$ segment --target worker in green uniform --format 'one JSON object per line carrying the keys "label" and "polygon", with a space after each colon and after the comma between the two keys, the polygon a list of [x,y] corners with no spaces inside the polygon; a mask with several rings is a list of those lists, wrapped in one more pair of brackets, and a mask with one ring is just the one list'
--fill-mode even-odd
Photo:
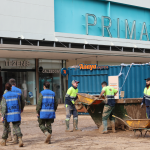
{"label": "worker in green uniform", "polygon": [[146,106],[146,115],[149,120],[150,118],[150,78],[145,79],[146,81],[146,87],[144,89],[144,93],[143,100],[141,104],[141,106],[142,108],[144,103]]}
{"label": "worker in green uniform", "polygon": [[118,92],[117,90],[109,86],[107,86],[107,82],[103,82],[101,83],[102,87],[102,91],[100,95],[99,96],[100,99],[104,94],[105,98],[105,102],[104,100],[105,103],[102,116],[102,125],[99,130],[101,130],[99,131],[103,134],[108,133],[107,128],[107,119],[109,118],[111,122],[112,127],[112,131],[115,133],[116,132],[115,129],[115,119],[116,118],[112,117],[114,108],[115,108],[115,97],[114,97]]}
{"label": "worker in green uniform", "polygon": [[71,115],[73,115],[73,131],[80,131],[82,131],[78,129],[78,114],[74,104],[75,104],[75,102],[77,99],[78,87],[77,89],[79,81],[75,80],[72,81],[72,86],[68,89],[66,95],[65,94],[65,99],[66,115],[66,121],[65,119],[66,125],[66,132],[72,132],[72,130],[69,129],[69,123]]}

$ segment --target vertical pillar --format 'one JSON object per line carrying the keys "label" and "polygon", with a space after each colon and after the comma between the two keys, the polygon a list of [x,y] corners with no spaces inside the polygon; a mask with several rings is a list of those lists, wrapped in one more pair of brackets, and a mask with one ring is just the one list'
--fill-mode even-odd
{"label": "vertical pillar", "polygon": [[35,67],[36,71],[36,103],[37,103],[39,96],[39,59],[36,59],[35,61],[35,65],[36,69]]}

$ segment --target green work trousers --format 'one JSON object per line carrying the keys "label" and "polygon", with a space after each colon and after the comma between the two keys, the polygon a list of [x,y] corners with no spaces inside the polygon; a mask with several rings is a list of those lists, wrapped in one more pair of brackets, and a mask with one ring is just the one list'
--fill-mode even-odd
{"label": "green work trousers", "polygon": [[109,117],[110,121],[116,120],[114,119],[116,118],[112,117],[114,108],[116,107],[114,105],[113,107],[108,105],[104,105],[104,107],[102,117],[102,121],[104,121],[108,119]]}

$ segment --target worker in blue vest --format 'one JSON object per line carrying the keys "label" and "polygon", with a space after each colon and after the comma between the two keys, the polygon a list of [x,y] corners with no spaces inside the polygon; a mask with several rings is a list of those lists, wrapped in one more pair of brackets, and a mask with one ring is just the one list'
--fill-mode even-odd
{"label": "worker in blue vest", "polygon": [[[21,105],[21,111],[22,113],[25,105],[25,104],[23,95],[21,89],[17,88],[16,85],[16,80],[12,78],[8,80],[10,81],[9,82],[12,86],[12,90],[10,91],[17,93],[19,97]],[[18,143],[18,138],[14,133],[16,132],[13,132],[13,136],[14,140],[13,143],[16,144]],[[9,128],[9,138],[6,140],[11,139],[11,128]]]}
{"label": "worker in blue vest", "polygon": [[[10,91],[17,93],[19,97],[21,104],[21,111],[22,113],[25,105],[25,104],[23,96],[21,89],[17,88],[16,85],[16,80],[12,78],[9,80],[9,82],[12,86],[12,90]],[[9,129],[7,141],[12,141],[11,132],[11,128],[9,124]],[[18,143],[18,138],[14,133],[16,132],[13,132],[13,136],[14,140],[13,143],[16,144]],[[7,91],[5,88],[4,94],[8,92]]]}
{"label": "worker in blue vest", "polygon": [[12,86],[12,90],[10,91],[17,93],[19,97],[21,104],[21,110],[23,113],[23,111],[25,104],[23,95],[21,89],[17,88],[16,85],[16,80],[12,78],[9,80],[9,82]]}
{"label": "worker in blue vest", "polygon": [[12,122],[14,130],[15,133],[13,134],[17,135],[17,136],[19,140],[19,147],[23,147],[22,135],[19,125],[20,127],[21,117],[21,107],[20,100],[17,93],[11,91],[12,85],[10,83],[6,83],[5,88],[7,91],[8,92],[4,94],[2,100],[2,109],[1,113],[2,115],[1,120],[4,124],[4,128],[2,138],[1,146],[6,146],[6,141],[8,137],[8,135],[9,123]]}
{"label": "worker in blue vest", "polygon": [[141,106],[142,108],[144,103],[146,106],[146,115],[149,120],[150,118],[150,78],[145,79],[146,81],[146,87],[144,89],[144,93],[143,100],[141,104]]}
{"label": "worker in blue vest", "polygon": [[45,144],[51,144],[51,139],[52,129],[51,125],[54,121],[55,117],[55,112],[57,108],[58,105],[56,100],[55,97],[55,93],[53,91],[49,90],[50,86],[50,83],[47,81],[45,81],[43,85],[44,90],[42,91],[41,91],[38,102],[36,108],[38,120],[39,126],[43,133],[46,135]]}

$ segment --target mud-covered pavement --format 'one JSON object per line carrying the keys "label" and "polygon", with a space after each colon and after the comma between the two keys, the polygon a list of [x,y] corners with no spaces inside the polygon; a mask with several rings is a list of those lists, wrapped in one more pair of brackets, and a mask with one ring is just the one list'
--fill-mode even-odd
{"label": "mud-covered pavement", "polygon": [[[23,135],[24,147],[19,149],[18,145],[14,145],[12,142],[8,142],[6,147],[0,147],[0,150],[9,150],[7,149],[14,150],[22,149],[27,150],[49,150],[47,149],[54,150],[71,150],[75,149],[80,150],[130,150],[149,150],[150,142],[150,137],[149,132],[145,138],[137,138],[139,134],[137,132],[135,137],[133,131],[124,131],[118,130],[117,133],[112,133],[109,130],[109,134],[107,134],[103,135],[99,133],[97,128],[90,116],[79,116],[79,128],[83,130],[80,132],[65,133],[65,110],[64,105],[59,105],[58,109],[56,113],[56,119],[52,126],[53,130],[52,140],[52,144],[48,145],[44,144],[45,137],[43,133],[41,131],[38,126],[37,118],[36,117],[35,106],[26,106],[23,114],[22,115],[22,123],[21,127]],[[2,124],[0,124],[0,137],[2,134]],[[72,118],[71,121],[71,128],[73,128],[72,122]]]}

